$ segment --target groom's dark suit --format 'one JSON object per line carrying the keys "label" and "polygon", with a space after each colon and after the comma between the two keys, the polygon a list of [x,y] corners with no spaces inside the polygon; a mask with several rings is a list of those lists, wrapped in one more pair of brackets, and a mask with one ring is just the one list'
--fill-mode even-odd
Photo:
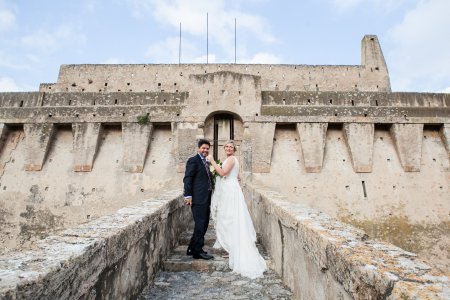
{"label": "groom's dark suit", "polygon": [[210,210],[212,187],[212,177],[208,166],[202,158],[200,154],[198,154],[188,159],[185,172],[184,180],[184,197],[192,197],[192,212],[195,224],[192,238],[189,245],[188,252],[191,250],[194,257],[202,253],[204,244],[204,237],[208,227],[210,215]]}

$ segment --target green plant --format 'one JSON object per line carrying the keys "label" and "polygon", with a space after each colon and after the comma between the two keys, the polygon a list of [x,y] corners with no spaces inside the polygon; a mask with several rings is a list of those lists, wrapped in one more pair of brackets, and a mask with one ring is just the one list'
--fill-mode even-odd
{"label": "green plant", "polygon": [[143,125],[145,125],[149,123],[150,119],[148,114],[144,114],[146,115],[141,115],[137,116],[137,120],[138,124]]}

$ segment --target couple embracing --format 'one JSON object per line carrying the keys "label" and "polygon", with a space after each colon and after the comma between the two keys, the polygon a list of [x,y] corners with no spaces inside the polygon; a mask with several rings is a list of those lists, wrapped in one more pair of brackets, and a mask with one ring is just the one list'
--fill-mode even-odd
{"label": "couple embracing", "polygon": [[[255,245],[256,239],[256,234],[239,182],[239,163],[234,154],[236,147],[233,141],[227,142],[224,147],[227,158],[223,162],[222,166],[218,165],[209,153],[210,145],[209,140],[201,139],[198,144],[197,154],[187,161],[184,179],[184,195],[185,203],[191,206],[194,222],[194,231],[187,250],[187,255],[192,255],[194,259],[214,259],[214,257],[203,250],[204,242],[204,237],[208,227],[210,215],[212,215],[217,238],[213,248],[223,248],[228,252],[230,268],[235,272],[250,278],[260,277],[266,269],[266,264]],[[210,169],[211,165],[218,175],[214,183]]]}

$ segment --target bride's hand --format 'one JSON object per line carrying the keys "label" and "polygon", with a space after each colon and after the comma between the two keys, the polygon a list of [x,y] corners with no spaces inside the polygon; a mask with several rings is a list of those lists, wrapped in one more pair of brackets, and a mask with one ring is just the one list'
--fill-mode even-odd
{"label": "bride's hand", "polygon": [[215,161],[214,160],[214,158],[211,154],[207,156],[207,160],[211,162]]}

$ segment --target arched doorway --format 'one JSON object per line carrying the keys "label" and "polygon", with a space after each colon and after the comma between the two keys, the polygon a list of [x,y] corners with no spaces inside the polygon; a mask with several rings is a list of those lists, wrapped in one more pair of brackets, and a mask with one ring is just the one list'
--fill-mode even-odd
{"label": "arched doorway", "polygon": [[209,139],[212,143],[212,152],[213,156],[217,159],[223,159],[225,156],[223,148],[224,144],[229,140],[234,140],[238,148],[235,155],[239,157],[240,155],[240,146],[242,141],[243,131],[243,124],[239,116],[229,113],[223,112],[219,112],[209,116],[205,123],[205,138]]}

